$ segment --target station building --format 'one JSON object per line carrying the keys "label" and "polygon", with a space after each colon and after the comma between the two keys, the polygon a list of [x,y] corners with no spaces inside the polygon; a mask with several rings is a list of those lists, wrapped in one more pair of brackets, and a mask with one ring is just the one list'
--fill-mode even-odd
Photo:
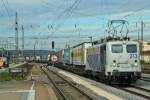
{"label": "station building", "polygon": [[144,62],[149,63],[150,63],[150,43],[145,41],[143,42],[143,46],[141,54],[141,58]]}

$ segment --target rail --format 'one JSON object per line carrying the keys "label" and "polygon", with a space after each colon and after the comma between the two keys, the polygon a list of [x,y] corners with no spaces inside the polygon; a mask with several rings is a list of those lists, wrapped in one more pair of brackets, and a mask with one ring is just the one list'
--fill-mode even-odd
{"label": "rail", "polygon": [[[51,70],[47,68],[42,68],[42,69],[54,86],[56,88],[54,89],[58,91],[59,95],[61,95],[62,99],[65,100],[76,100],[78,97],[79,95],[81,99],[86,100],[92,100],[94,99],[81,90],[74,84],[58,74],[58,73]],[[67,91],[73,91],[71,92],[65,92]]]}
{"label": "rail", "polygon": [[[116,88],[124,91],[135,95],[138,96],[142,97],[146,99],[150,100],[150,96],[146,95],[143,93],[143,94],[133,90],[131,90],[125,87],[116,86],[112,86]],[[150,90],[145,89],[140,87],[132,86],[132,85],[128,88],[136,89],[142,92],[145,92],[150,93]]]}

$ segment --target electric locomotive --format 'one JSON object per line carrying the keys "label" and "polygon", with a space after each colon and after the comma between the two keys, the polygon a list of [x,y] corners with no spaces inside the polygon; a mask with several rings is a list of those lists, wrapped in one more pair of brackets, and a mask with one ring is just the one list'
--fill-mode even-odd
{"label": "electric locomotive", "polygon": [[106,41],[97,45],[92,46],[88,48],[87,49],[87,57],[86,66],[85,70],[86,70],[88,74],[92,74],[92,75],[97,77],[103,80],[108,82],[127,83],[133,83],[138,79],[141,77],[141,70],[139,45],[137,41],[125,40],[109,40],[111,41]]}

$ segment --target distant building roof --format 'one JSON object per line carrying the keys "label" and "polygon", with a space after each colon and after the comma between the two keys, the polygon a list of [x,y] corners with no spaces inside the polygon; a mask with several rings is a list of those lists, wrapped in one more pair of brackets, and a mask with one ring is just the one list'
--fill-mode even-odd
{"label": "distant building roof", "polygon": [[150,50],[146,51],[144,51],[143,50],[142,55],[149,55],[150,57]]}

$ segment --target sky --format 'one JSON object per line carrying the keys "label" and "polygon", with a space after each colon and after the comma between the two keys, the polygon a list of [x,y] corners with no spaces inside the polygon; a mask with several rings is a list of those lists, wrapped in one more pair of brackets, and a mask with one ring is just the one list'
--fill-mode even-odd
{"label": "sky", "polygon": [[[133,39],[137,39],[138,31],[140,34],[140,22],[143,21],[144,23],[144,41],[150,41],[150,13],[150,0],[0,0],[0,38],[0,47],[4,47],[10,49],[15,49],[15,17],[16,11],[18,15],[19,35],[19,49],[23,49],[21,48],[22,43],[21,39],[22,33],[21,26],[24,25],[25,45],[25,49],[33,49],[33,45],[36,44],[36,49],[40,50],[41,49],[51,50],[51,42],[55,40],[55,48],[58,49],[65,48],[67,44],[71,47],[84,41],[90,41],[89,37],[93,36],[93,40],[97,40],[108,35],[106,32],[107,27],[107,23],[111,20],[120,20],[120,19],[128,21],[129,36]],[[8,42],[8,46],[4,45]]]}

